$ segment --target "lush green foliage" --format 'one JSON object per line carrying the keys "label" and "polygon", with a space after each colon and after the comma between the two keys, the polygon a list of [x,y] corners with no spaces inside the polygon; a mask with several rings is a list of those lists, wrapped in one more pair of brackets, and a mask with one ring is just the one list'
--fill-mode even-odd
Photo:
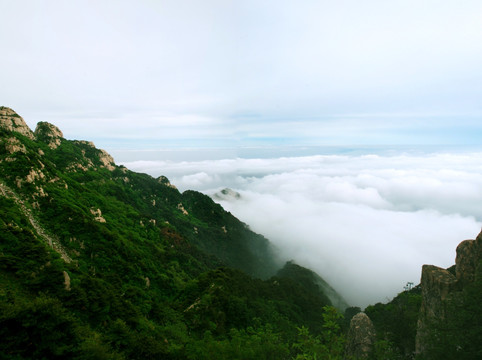
{"label": "lush green foliage", "polygon": [[[338,341],[330,335],[339,332],[323,314],[324,310],[336,318],[336,310],[326,307],[330,303],[308,270],[289,264],[273,278],[280,266],[272,254],[269,242],[204,195],[190,191],[182,194],[164,178],[157,179],[119,167],[109,171],[103,163],[101,152],[87,143],[62,140],[57,149],[47,146],[48,137],[33,141],[17,133],[0,131],[0,357],[10,359],[152,359],[213,359],[287,359],[313,355],[314,350],[303,343],[305,337],[310,337],[320,343],[316,351],[324,351]],[[25,149],[11,152],[6,145],[6,138],[18,140]]]}
{"label": "lush green foliage", "polygon": [[340,324],[343,318],[334,307],[329,306],[325,306],[323,316],[323,330],[319,336],[312,336],[307,328],[303,327],[299,328],[298,341],[292,346],[300,351],[295,358],[297,360],[314,360],[319,359],[340,360],[344,358],[344,350],[345,338],[341,331],[341,327]]}
{"label": "lush green foliage", "polygon": [[378,303],[366,308],[365,312],[370,318],[374,324],[380,340],[377,351],[381,352],[382,350],[396,353],[403,357],[411,358],[415,350],[415,339],[417,327],[417,323],[421,301],[421,288],[418,286],[412,289],[399,293],[393,300],[386,304]]}

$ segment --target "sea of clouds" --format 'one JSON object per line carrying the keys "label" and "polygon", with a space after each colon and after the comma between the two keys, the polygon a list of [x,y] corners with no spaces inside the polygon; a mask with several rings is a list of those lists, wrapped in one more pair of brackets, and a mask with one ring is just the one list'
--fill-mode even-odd
{"label": "sea of clouds", "polygon": [[456,247],[460,241],[476,237],[482,226],[482,153],[432,153],[428,154],[368,155],[323,155],[275,158],[233,158],[198,161],[135,161],[124,163],[128,168],[156,176],[165,175],[181,190],[194,189],[212,196],[224,188],[230,188],[239,193],[242,197],[226,196],[216,199],[223,207],[245,222],[255,231],[264,235],[278,247],[280,256],[285,260],[293,260],[316,271],[336,289],[352,305],[364,306],[378,302],[385,302],[401,291],[407,282],[419,283],[422,264],[427,264],[448,267],[454,264]]}

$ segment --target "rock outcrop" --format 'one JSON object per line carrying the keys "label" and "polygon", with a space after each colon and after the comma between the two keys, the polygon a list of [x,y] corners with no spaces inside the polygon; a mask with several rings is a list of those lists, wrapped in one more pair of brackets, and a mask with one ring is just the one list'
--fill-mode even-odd
{"label": "rock outcrop", "polygon": [[0,140],[0,142],[3,142],[7,153],[12,154],[19,152],[22,153],[26,153],[26,149],[24,145],[16,138],[12,136],[13,137],[8,138],[4,140]]}
{"label": "rock outcrop", "polygon": [[[434,337],[434,331],[435,327],[442,327],[448,323],[453,323],[453,318],[458,315],[453,313],[453,309],[457,307],[463,306],[462,297],[462,293],[465,288],[475,281],[478,267],[482,258],[482,231],[475,240],[466,240],[460,243],[457,248],[456,265],[456,275],[445,269],[430,265],[424,265],[422,268],[421,285],[422,291],[422,301],[417,328],[416,345],[416,354],[425,354],[430,353],[430,344]],[[455,332],[464,331],[464,329],[450,329]]]}
{"label": "rock outcrop", "polygon": [[20,116],[13,110],[7,107],[0,106],[0,128],[10,131],[15,131],[31,139],[34,139],[34,134],[25,122],[23,118]]}
{"label": "rock outcrop", "polygon": [[216,200],[224,200],[228,201],[233,200],[237,200],[241,199],[241,195],[237,192],[229,188],[226,188],[216,193],[211,197]]}
{"label": "rock outcrop", "polygon": [[345,358],[350,359],[354,358],[359,359],[367,358],[372,350],[376,336],[375,328],[370,318],[364,313],[360,312],[351,319],[349,331],[347,337],[345,354]]}
{"label": "rock outcrop", "polygon": [[99,149],[99,160],[102,164],[102,167],[104,167],[111,171],[112,171],[115,169],[115,165],[113,157],[106,151],[102,149]]}
{"label": "rock outcrop", "polygon": [[[65,139],[61,130],[56,126],[47,122],[39,122],[33,132],[19,115],[15,111],[8,107],[0,106],[0,129],[19,133],[27,137],[32,140],[40,141],[46,144],[53,150],[57,149]],[[89,141],[75,140],[73,143],[84,146],[86,145],[94,149],[94,152],[90,151],[88,155],[86,150],[82,150],[83,158],[68,165],[69,171],[86,171],[97,166],[113,171],[116,167],[114,159],[107,151],[96,148],[93,142]],[[0,145],[8,154],[26,153],[26,147],[14,136],[0,138]],[[44,150],[38,149],[39,156],[44,156]],[[14,156],[5,161],[15,161]]]}
{"label": "rock outcrop", "polygon": [[479,263],[482,258],[482,231],[478,236],[476,240],[466,240],[460,243],[457,248],[456,253],[456,276],[458,284],[462,288],[464,285],[472,283],[475,279],[477,271],[477,267]]}
{"label": "rock outcrop", "polygon": [[175,185],[171,184],[168,178],[164,176],[159,176],[156,180],[160,183],[166,186],[170,187],[174,189],[177,189]]}
{"label": "rock outcrop", "polygon": [[[74,143],[90,147],[96,149],[96,153],[101,167],[106,168],[111,171],[112,171],[116,168],[114,158],[106,151],[102,149],[97,149],[92,141],[79,140],[75,140]],[[79,164],[71,164],[72,169],[78,168],[79,169],[85,171],[90,168],[94,166],[92,159],[86,156],[86,151],[82,149],[82,153],[84,156],[84,158],[87,162],[86,166],[79,166]]]}
{"label": "rock outcrop", "polygon": [[59,128],[54,125],[47,122],[39,122],[37,125],[34,133],[37,139],[47,143],[50,148],[53,149],[57,148],[61,143],[62,138],[63,140],[63,133]]}
{"label": "rock outcrop", "polygon": [[66,291],[70,291],[71,289],[71,280],[69,274],[65,271],[63,271],[64,279],[64,288]]}
{"label": "rock outcrop", "polygon": [[94,220],[101,223],[105,223],[106,221],[104,217],[103,218],[102,213],[100,209],[92,209],[94,208],[90,209],[91,214],[94,216]]}

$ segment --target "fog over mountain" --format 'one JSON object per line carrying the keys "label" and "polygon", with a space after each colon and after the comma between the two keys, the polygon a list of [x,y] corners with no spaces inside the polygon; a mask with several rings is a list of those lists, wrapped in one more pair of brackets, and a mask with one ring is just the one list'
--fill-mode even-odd
{"label": "fog over mountain", "polygon": [[482,218],[482,166],[480,153],[432,153],[428,154],[370,155],[325,155],[260,159],[231,158],[227,159],[199,161],[139,161],[124,163],[133,170],[147,172],[155,176],[164,174],[180,189],[196,189],[212,195],[227,187],[239,193],[242,197],[228,196],[216,197],[222,206],[251,226],[253,230],[263,234],[279,247],[281,256],[286,259],[292,259],[317,271],[352,304],[362,306],[391,298],[402,290],[407,281],[419,283],[421,265],[428,263],[448,267],[454,263],[456,245],[462,240],[475,237],[480,230]]}

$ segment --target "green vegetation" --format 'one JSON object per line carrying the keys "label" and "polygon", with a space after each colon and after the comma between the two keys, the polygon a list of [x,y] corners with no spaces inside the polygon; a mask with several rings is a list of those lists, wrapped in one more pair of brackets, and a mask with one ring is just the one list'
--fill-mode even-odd
{"label": "green vegetation", "polygon": [[417,328],[417,322],[422,298],[420,286],[417,286],[409,290],[400,293],[392,300],[386,304],[377,303],[366,308],[365,312],[371,319],[377,331],[377,337],[380,341],[378,346],[379,353],[383,348],[388,349],[398,354],[403,358],[411,358],[415,350],[415,339]]}
{"label": "green vegetation", "polygon": [[[312,272],[290,263],[277,273],[281,266],[274,257],[269,242],[204,195],[193,191],[181,193],[163,177],[157,179],[116,166],[113,170],[106,167],[103,153],[85,142],[62,140],[58,147],[48,147],[50,139],[44,132],[41,139],[33,141],[18,133],[0,130],[0,357],[8,359],[268,359],[306,359],[329,352],[339,355],[343,345],[340,329],[332,320],[339,317]],[[13,150],[7,146],[7,139],[13,138],[25,148]]]}

